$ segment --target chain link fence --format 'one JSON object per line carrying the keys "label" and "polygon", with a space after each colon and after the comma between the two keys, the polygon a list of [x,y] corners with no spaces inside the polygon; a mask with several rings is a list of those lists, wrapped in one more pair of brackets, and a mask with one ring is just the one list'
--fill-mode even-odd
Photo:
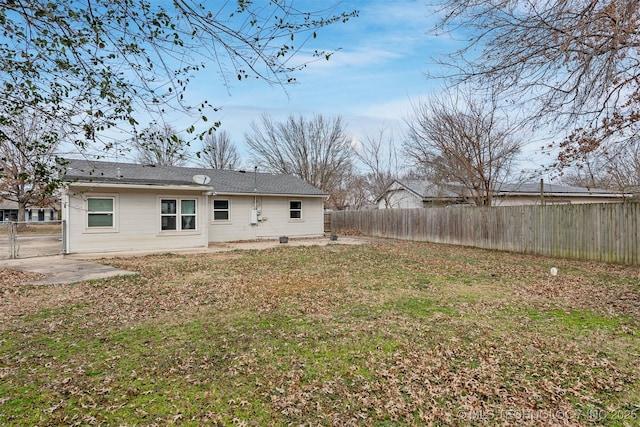
{"label": "chain link fence", "polygon": [[63,235],[63,221],[51,221],[42,223],[28,222],[13,222],[0,222],[0,259],[8,259],[25,258],[55,255],[63,253],[64,242]]}

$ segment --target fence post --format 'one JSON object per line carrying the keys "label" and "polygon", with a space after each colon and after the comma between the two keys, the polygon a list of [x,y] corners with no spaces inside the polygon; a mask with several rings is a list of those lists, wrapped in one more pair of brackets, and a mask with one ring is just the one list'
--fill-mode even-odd
{"label": "fence post", "polygon": [[9,259],[16,259],[18,251],[17,248],[17,226],[15,222],[9,222],[8,227],[9,250]]}
{"label": "fence post", "polygon": [[66,255],[67,253],[68,255],[68,246],[67,235],[66,220],[62,220],[61,222],[62,232],[61,234],[62,238],[62,253]]}
{"label": "fence post", "polygon": [[9,232],[9,223],[7,222],[0,222],[0,227],[2,227],[6,229],[6,231],[3,231],[2,235],[4,235],[7,243],[8,250],[8,254],[5,255],[9,256],[11,255],[11,242]]}

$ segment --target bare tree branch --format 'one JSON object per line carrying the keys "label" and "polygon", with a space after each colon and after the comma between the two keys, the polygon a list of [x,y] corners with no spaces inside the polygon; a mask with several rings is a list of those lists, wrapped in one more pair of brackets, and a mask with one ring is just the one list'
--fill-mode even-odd
{"label": "bare tree branch", "polygon": [[458,93],[456,98],[443,96],[414,106],[413,114],[406,122],[409,128],[408,140],[403,144],[406,155],[431,173],[430,179],[436,183],[462,185],[466,191],[463,196],[472,198],[477,205],[491,205],[493,192],[509,177],[512,165],[523,144],[513,137],[514,131],[501,116],[494,100],[479,101],[464,93]]}
{"label": "bare tree branch", "polygon": [[34,112],[30,114],[24,109],[19,116],[14,117],[10,126],[0,126],[0,198],[18,203],[18,221],[25,221],[26,208],[33,206],[44,207],[53,205],[55,199],[53,194],[58,179],[58,171],[56,167],[56,150],[65,135],[60,133],[62,129],[59,125],[48,122]]}
{"label": "bare tree branch", "polygon": [[364,191],[368,200],[368,203],[372,203],[378,196],[383,195],[386,207],[391,207],[389,196],[385,191],[387,187],[391,184],[393,180],[398,178],[400,168],[396,144],[393,135],[389,129],[381,128],[376,136],[367,135],[365,140],[360,142],[355,152],[356,158],[364,165],[365,174],[362,178],[361,191]]}
{"label": "bare tree branch", "polygon": [[[189,116],[194,124],[184,130],[198,139],[211,129],[207,115],[217,110],[206,100],[187,100],[187,90],[195,74],[211,64],[218,67],[217,74],[228,88],[233,81],[257,78],[272,84],[284,85],[295,80],[295,74],[311,61],[328,59],[332,52],[314,51],[301,58],[301,48],[324,27],[357,16],[357,12],[341,12],[336,5],[325,5],[307,10],[297,9],[295,0],[201,2],[189,0],[164,1],[134,0],[47,1],[43,0],[13,0],[0,2],[0,124],[9,125],[22,110],[35,111],[43,118],[64,117],[63,127],[68,130],[74,144],[81,149],[91,146],[108,149],[113,145],[102,139],[114,129],[133,135],[141,122],[161,122],[168,112],[180,112]],[[296,56],[301,59],[296,63],[291,62]]]}
{"label": "bare tree branch", "polygon": [[174,128],[168,125],[161,126],[153,125],[141,132],[137,138],[130,142],[137,152],[137,163],[162,166],[182,166],[186,164],[188,152],[187,146]]}
{"label": "bare tree branch", "polygon": [[640,4],[635,0],[452,0],[442,4],[442,20],[436,31],[463,32],[471,36],[465,47],[440,61],[445,70],[444,75],[455,83],[473,83],[484,89],[491,88],[503,92],[505,101],[526,106],[532,119],[554,122],[562,126],[577,128],[560,146],[562,150],[558,162],[561,167],[583,158],[585,154],[610,141],[620,143],[638,135],[640,116],[640,60],[638,53],[640,46]]}
{"label": "bare tree branch", "polygon": [[235,146],[231,141],[229,134],[223,130],[208,134],[203,141],[203,148],[201,154],[201,162],[202,166],[217,169],[225,169],[230,170],[237,169],[240,163],[239,155]]}
{"label": "bare tree branch", "polygon": [[251,133],[245,134],[245,140],[257,164],[272,171],[296,176],[330,194],[329,202],[338,208],[343,208],[338,194],[345,178],[353,172],[351,139],[347,137],[341,118],[326,119],[321,115],[315,115],[312,119],[290,116],[285,122],[275,123],[269,115],[265,114],[262,117],[262,125],[251,122]]}

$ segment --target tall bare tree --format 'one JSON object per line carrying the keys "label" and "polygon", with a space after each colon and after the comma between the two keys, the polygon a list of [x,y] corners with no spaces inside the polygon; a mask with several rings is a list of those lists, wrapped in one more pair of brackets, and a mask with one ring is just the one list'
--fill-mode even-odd
{"label": "tall bare tree", "polygon": [[640,197],[640,140],[636,139],[623,147],[619,146],[615,146],[607,152],[607,160],[606,167],[608,182],[608,186],[603,188],[610,188],[614,190],[626,193],[632,193]]}
{"label": "tall bare tree", "polygon": [[523,143],[514,137],[514,133],[500,113],[494,102],[480,101],[461,91],[457,97],[440,96],[413,106],[413,115],[406,120],[409,130],[404,146],[406,155],[431,173],[430,179],[438,183],[461,185],[465,189],[463,196],[471,198],[479,206],[492,204],[492,196],[497,187],[508,178],[513,164]]}
{"label": "tall bare tree", "polygon": [[611,146],[606,150],[600,149],[586,154],[583,161],[564,170],[561,179],[567,184],[591,188],[599,188],[640,195],[640,140],[627,142],[624,146]]}
{"label": "tall bare tree", "polygon": [[202,166],[209,167],[215,169],[225,169],[230,170],[238,168],[240,160],[236,147],[231,141],[229,134],[226,131],[222,130],[205,135],[203,142],[203,147],[201,153],[201,162]]}
{"label": "tall bare tree", "polygon": [[110,148],[103,138],[113,129],[134,133],[139,124],[152,118],[158,120],[168,112],[181,112],[201,119],[185,130],[196,137],[211,128],[206,116],[216,110],[204,99],[187,99],[187,89],[194,76],[205,67],[212,67],[227,88],[234,81],[256,78],[275,84],[286,84],[296,79],[294,74],[311,61],[328,59],[332,52],[316,50],[305,57],[309,60],[292,61],[306,43],[316,38],[323,27],[348,20],[358,12],[342,12],[337,4],[324,4],[316,8],[309,2],[306,10],[294,0],[201,2],[196,0],[164,1],[132,0],[51,1],[47,0],[0,0],[0,123],[9,124],[25,109],[36,110],[39,116],[47,117],[54,111],[65,120],[65,126],[75,136],[74,143],[82,149],[89,145]]}
{"label": "tall bare tree", "polygon": [[640,4],[635,0],[448,0],[442,3],[442,20],[436,30],[455,31],[460,30],[471,36],[466,46],[440,62],[449,68],[445,75],[457,82],[473,82],[485,88],[490,87],[498,88],[506,94],[505,100],[526,105],[532,117],[559,120],[563,127],[570,126],[577,129],[560,144],[562,149],[558,161],[560,166],[568,165],[611,140],[619,144],[633,141],[640,130],[640,65],[637,58],[640,45]]}
{"label": "tall bare tree", "polygon": [[362,209],[370,206],[377,195],[372,192],[371,181],[366,175],[358,174],[354,174],[345,181],[345,185],[347,188],[345,205],[348,209],[355,210]]}
{"label": "tall bare tree", "polygon": [[368,176],[363,175],[360,170],[353,165],[345,167],[341,175],[340,179],[336,181],[329,192],[330,197],[327,203],[327,208],[338,210],[355,210],[363,208],[371,204],[371,200],[376,196],[371,191],[371,183]]}
{"label": "tall bare tree", "polygon": [[370,203],[379,196],[383,195],[386,206],[391,208],[389,197],[385,191],[388,186],[399,176],[399,165],[398,152],[394,138],[391,130],[382,127],[376,136],[366,135],[365,139],[358,144],[355,150],[356,157],[362,165],[364,173],[363,186],[361,190],[365,190]]}
{"label": "tall bare tree", "polygon": [[292,115],[284,122],[276,122],[267,114],[263,114],[261,124],[252,121],[251,133],[245,134],[245,141],[258,165],[276,172],[294,175],[330,194],[329,204],[338,209],[345,208],[341,202],[344,198],[340,195],[343,182],[353,171],[351,138],[347,136],[341,117],[327,119],[320,115],[315,115],[311,120],[301,116],[297,118]]}
{"label": "tall bare tree", "polygon": [[131,142],[137,153],[137,162],[143,164],[149,164],[161,166],[182,166],[187,162],[188,152],[187,145],[172,126],[168,125],[160,126],[156,125],[152,125],[140,133],[140,135]]}
{"label": "tall bare tree", "polygon": [[0,199],[16,202],[18,206],[18,221],[25,221],[26,217],[25,212],[28,207],[52,207],[55,201],[54,191],[58,178],[56,167],[56,151],[62,138],[60,134],[61,128],[51,124],[35,113],[28,114],[24,109],[19,116],[13,118],[10,125],[0,126]]}

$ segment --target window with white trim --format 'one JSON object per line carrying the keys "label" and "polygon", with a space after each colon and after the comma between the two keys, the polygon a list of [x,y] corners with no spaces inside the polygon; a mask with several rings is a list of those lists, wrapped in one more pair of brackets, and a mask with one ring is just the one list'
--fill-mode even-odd
{"label": "window with white trim", "polygon": [[167,231],[196,230],[196,206],[197,204],[195,199],[174,199],[164,198],[160,200],[161,207],[160,211],[161,221],[161,231]]}
{"label": "window with white trim", "polygon": [[180,204],[181,224],[181,230],[196,230],[196,199],[183,199]]}
{"label": "window with white trim", "polygon": [[290,219],[302,219],[302,201],[298,200],[293,200],[289,202],[290,204],[289,209],[290,215]]}
{"label": "window with white trim", "polygon": [[87,197],[87,228],[114,228],[115,204],[115,199],[112,197]]}
{"label": "window with white trim", "polygon": [[221,199],[213,199],[213,221],[230,221],[230,201]]}

